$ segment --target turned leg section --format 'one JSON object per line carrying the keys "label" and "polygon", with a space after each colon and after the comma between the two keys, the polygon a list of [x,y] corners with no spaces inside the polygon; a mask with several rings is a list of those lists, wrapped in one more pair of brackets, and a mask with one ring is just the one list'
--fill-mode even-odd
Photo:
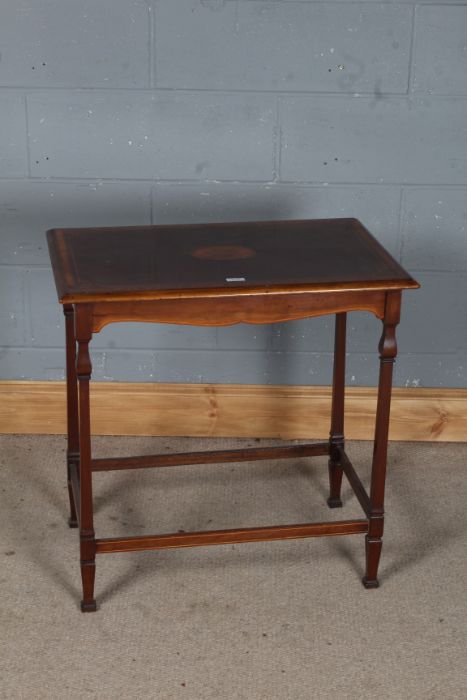
{"label": "turned leg section", "polygon": [[330,495],[327,501],[329,508],[342,507],[341,494],[341,487],[343,472],[340,462],[340,453],[339,449],[344,447],[344,408],[345,386],[345,363],[346,341],[346,313],[336,313],[333,382],[330,439],[330,456],[328,465],[330,488]]}
{"label": "turned leg section", "polygon": [[393,368],[397,353],[396,332],[396,327],[399,321],[401,296],[401,292],[389,292],[386,296],[385,316],[383,322],[383,330],[379,345],[380,367],[374,444],[371,476],[369,529],[365,539],[366,559],[366,573],[362,580],[363,584],[366,588],[377,588],[379,584],[377,576],[382,546],[382,538],[384,526],[384,504],[389,424]]}
{"label": "turned leg section", "polygon": [[71,469],[73,465],[79,467],[79,427],[78,404],[78,391],[76,371],[76,344],[74,324],[74,310],[72,305],[64,305],[66,340],[66,376],[67,398],[67,478],[70,508],[70,516],[68,520],[69,527],[78,528],[78,521],[71,483]]}
{"label": "turned leg section", "polygon": [[76,337],[78,342],[77,373],[79,388],[79,423],[80,495],[80,560],[83,594],[81,608],[82,612],[92,612],[96,610],[96,602],[94,598],[95,562],[96,547],[93,523],[91,452],[90,423],[90,402],[89,389],[92,367],[89,351],[89,343],[92,336],[91,327],[91,316],[84,305],[78,305],[76,319]]}

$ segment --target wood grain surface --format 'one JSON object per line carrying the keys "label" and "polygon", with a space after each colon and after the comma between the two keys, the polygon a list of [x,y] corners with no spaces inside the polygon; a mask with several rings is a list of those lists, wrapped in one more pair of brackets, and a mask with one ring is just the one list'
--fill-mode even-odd
{"label": "wood grain surface", "polygon": [[[329,432],[331,405],[331,387],[185,384],[113,383],[94,382],[91,386],[92,433],[106,435],[181,435],[181,425],[185,436],[240,437],[265,437],[327,439]],[[392,401],[390,439],[421,441],[467,441],[467,389],[394,388]],[[4,381],[0,383],[0,433],[66,434],[66,394],[64,382]],[[349,387],[346,392],[346,434],[349,439],[373,439],[376,398],[376,388]]]}

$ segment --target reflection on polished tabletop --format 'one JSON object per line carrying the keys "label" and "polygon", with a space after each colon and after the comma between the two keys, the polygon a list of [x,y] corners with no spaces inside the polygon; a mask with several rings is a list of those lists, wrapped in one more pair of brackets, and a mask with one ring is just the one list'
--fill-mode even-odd
{"label": "reflection on polished tabletop", "polygon": [[60,300],[64,302],[87,298],[102,299],[114,295],[123,295],[127,298],[161,298],[169,292],[188,293],[192,290],[235,289],[247,292],[260,289],[297,288],[304,290],[346,288],[353,289],[398,289],[416,287],[416,283],[356,219],[333,219],[329,220],[251,222],[193,225],[150,226],[129,228],[57,229],[49,232],[49,242]]}

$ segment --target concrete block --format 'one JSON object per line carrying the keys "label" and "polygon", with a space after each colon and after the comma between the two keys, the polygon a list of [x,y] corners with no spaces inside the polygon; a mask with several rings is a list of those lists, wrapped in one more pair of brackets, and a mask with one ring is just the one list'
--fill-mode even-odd
{"label": "concrete block", "polygon": [[403,251],[403,264],[413,270],[467,271],[467,188],[442,188],[430,187],[409,189],[404,194],[402,217]]}
{"label": "concrete block", "polygon": [[65,341],[64,318],[62,307],[58,302],[56,290],[51,268],[44,268],[36,266],[26,270],[26,278],[29,314],[29,331],[26,344],[32,347],[52,347],[65,349]]}
{"label": "concrete block", "polygon": [[378,354],[373,352],[365,352],[361,353],[349,353],[346,358],[346,386],[351,387],[359,386],[368,387],[377,387],[378,383],[379,363]]}
{"label": "concrete block", "polygon": [[[49,348],[40,348],[24,347],[6,348],[0,346],[0,377],[5,380],[64,380],[66,375],[65,366],[65,353],[63,349]],[[105,379],[103,368],[103,353],[92,353],[93,365],[93,380]]]}
{"label": "concrete block", "polygon": [[447,95],[454,94],[467,94],[467,6],[463,4],[446,7],[436,6],[418,6],[416,10],[415,37],[413,67],[414,76],[413,81],[413,90],[422,92]]}
{"label": "concrete block", "polygon": [[[395,362],[393,387],[456,387],[465,385],[466,371],[465,354],[460,353],[434,354],[413,354],[400,352]],[[276,358],[276,370],[283,364],[292,383],[318,385],[329,385],[332,381],[332,355],[317,355],[310,358],[307,353],[286,353],[283,358]],[[379,361],[377,352],[371,353],[360,352],[352,353],[347,354],[346,363],[346,386],[378,387]],[[274,376],[279,380],[282,378],[279,370]],[[313,372],[308,380],[307,374],[311,368]],[[297,381],[293,381],[295,375],[292,367],[295,367]]]}
{"label": "concrete block", "polygon": [[[445,354],[412,354],[400,353],[395,366],[394,386],[411,387],[452,387],[465,386],[467,379],[465,353]],[[93,369],[93,380],[144,381],[185,381],[175,376],[174,367],[167,353],[159,357],[158,374],[154,375],[152,359],[146,354],[139,354],[137,361],[133,353],[122,353],[118,351],[94,352],[92,353]],[[35,380],[39,377],[46,380],[65,380],[65,355],[62,349],[49,348],[11,347],[0,347],[0,375],[3,380]],[[331,381],[332,356],[316,354],[310,358],[306,353],[277,354],[269,363],[272,372],[266,372],[264,358],[260,363],[261,353],[258,353],[254,368],[262,373],[262,383],[281,384],[286,378],[291,384],[294,376],[297,384],[323,385]],[[352,353],[348,358],[347,385],[352,386],[375,386],[377,382],[378,364],[376,358]],[[213,365],[202,365],[202,354],[196,353],[196,367],[198,374],[186,374],[187,381],[225,382],[227,376],[234,379],[229,372],[223,372],[222,359],[223,353],[219,353],[218,361]],[[237,380],[246,383],[259,383],[254,371],[250,372],[244,364]]]}
{"label": "concrete block", "polygon": [[1,265],[0,268],[0,346],[15,346],[22,345],[26,342],[28,334],[28,322],[29,324],[27,297],[26,292],[26,273],[23,267],[10,267]]}
{"label": "concrete block", "polygon": [[112,350],[106,351],[106,375],[109,379],[131,381],[144,381],[206,383],[261,383],[265,382],[267,359],[263,352],[245,352],[206,350],[187,350],[159,350],[155,352],[143,351],[128,351]]}
{"label": "concrete block", "polygon": [[105,379],[117,381],[143,382],[144,381],[165,381],[161,377],[156,374],[154,353],[149,350],[143,351],[135,351],[109,350],[104,353]]}
{"label": "concrete block", "polygon": [[2,48],[2,60],[0,64],[0,86],[67,87],[149,87],[149,33],[150,14],[147,1],[141,0],[101,0],[95,3],[84,1],[42,0],[36,3],[14,0],[2,0],[0,11],[0,44]]}
{"label": "concrete block", "polygon": [[467,325],[464,321],[465,317],[465,300],[467,296],[467,274],[459,273],[445,273],[426,272],[415,274],[422,287],[417,290],[410,290],[404,293],[401,322],[398,332],[398,344],[400,352],[438,354],[455,353],[461,351],[467,354]]}
{"label": "concrete block", "polygon": [[16,180],[0,182],[0,263],[33,265],[38,264],[50,264],[45,234],[49,228],[71,227],[143,225],[151,223],[151,201],[150,186],[144,183],[62,182],[40,182]]}
{"label": "concrete block", "polygon": [[[273,349],[285,352],[316,352],[333,353],[334,348],[335,316],[326,316],[289,322],[275,325],[272,345]],[[347,318],[347,353],[355,353],[362,352],[378,356],[378,344],[382,329],[382,323],[373,314],[362,312],[349,312]]]}
{"label": "concrete block", "polygon": [[223,179],[268,180],[272,177],[273,159],[273,130],[274,98],[249,94],[167,93],[108,92],[104,93],[93,92],[34,94],[28,97],[32,172],[34,176],[51,177],[165,179]]}
{"label": "concrete block", "polygon": [[367,312],[349,312],[347,320],[347,352],[352,353],[363,353],[378,358],[378,346],[382,331],[382,323],[374,314]]}
{"label": "concrete block", "polygon": [[394,379],[394,385],[402,387],[433,387],[454,388],[465,387],[467,382],[467,372],[466,353],[461,351],[457,353],[413,354],[400,353],[395,364]]}
{"label": "concrete block", "polygon": [[329,353],[333,352],[334,334],[334,316],[325,316],[321,317],[304,319],[282,323],[272,324],[272,350],[287,353],[301,352],[310,353],[322,352]]}
{"label": "concrete block", "polygon": [[11,178],[28,176],[27,152],[27,136],[25,103],[23,95],[7,93],[2,93],[0,97],[0,178]]}
{"label": "concrete block", "polygon": [[467,152],[465,134],[465,117],[467,109],[467,100],[463,98],[398,98],[375,94],[374,98],[358,97],[297,96],[281,98],[280,116],[282,133],[281,180],[291,181],[334,182],[440,184],[467,184]]}
{"label": "concrete block", "polygon": [[[222,350],[246,350],[250,351],[261,350],[266,350],[271,347],[272,341],[274,324],[253,324],[242,323],[231,326],[225,326],[217,328],[216,339],[216,348]],[[241,363],[241,356],[239,356],[239,363]]]}
{"label": "concrete block", "polygon": [[270,352],[267,357],[267,371],[265,377],[264,383],[268,384],[289,385],[310,385],[314,386],[325,385],[329,385],[332,381],[332,355],[324,352]]}
{"label": "concrete block", "polygon": [[198,349],[214,349],[216,345],[216,328],[207,327],[185,326],[172,324],[138,323],[119,323],[107,326],[99,333],[93,336],[93,347],[100,348],[122,350],[130,350],[135,349],[156,351],[160,349],[190,349],[194,351]]}
{"label": "concrete block", "polygon": [[156,80],[159,87],[256,90],[293,90],[339,92],[407,92],[411,31],[411,7],[398,5],[365,3],[248,2],[205,2],[197,0],[160,0],[156,7]]}

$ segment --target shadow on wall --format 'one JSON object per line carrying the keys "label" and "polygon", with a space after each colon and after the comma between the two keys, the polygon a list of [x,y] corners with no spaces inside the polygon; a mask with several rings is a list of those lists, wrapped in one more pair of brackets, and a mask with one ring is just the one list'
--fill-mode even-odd
{"label": "shadow on wall", "polygon": [[[268,220],[301,218],[296,212],[304,207],[297,207],[296,191],[272,184],[258,185],[235,183],[214,183],[208,182],[194,185],[176,184],[165,184],[155,185],[155,224],[224,222],[233,221]],[[312,212],[308,212],[307,216],[313,218]]]}

